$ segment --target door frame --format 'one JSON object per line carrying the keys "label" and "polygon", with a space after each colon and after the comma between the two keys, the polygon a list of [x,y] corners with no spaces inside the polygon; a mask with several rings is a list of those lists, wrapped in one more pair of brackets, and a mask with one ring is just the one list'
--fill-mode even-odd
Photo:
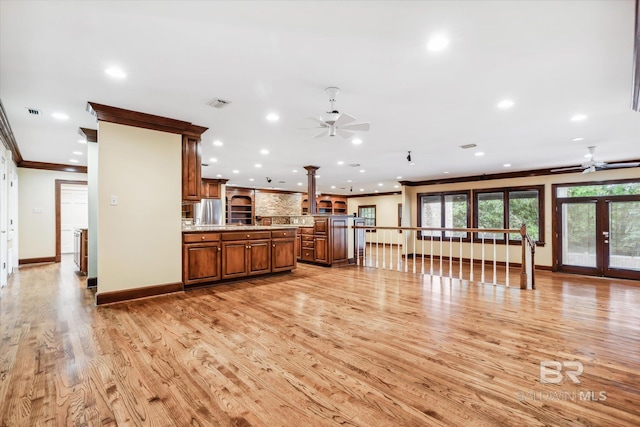
{"label": "door frame", "polygon": [[55,262],[61,262],[61,188],[63,184],[80,185],[88,185],[88,181],[69,180],[55,179],[55,207],[56,247]]}
{"label": "door frame", "polygon": [[[636,201],[638,196],[608,196],[576,197],[571,199],[577,202],[582,202],[593,201],[596,205],[596,240],[597,250],[602,252],[601,256],[602,262],[602,273],[599,267],[594,268],[586,267],[576,267],[562,268],[559,261],[562,253],[562,241],[560,231],[560,221],[561,213],[557,195],[558,188],[563,187],[572,187],[579,186],[600,185],[621,184],[633,182],[640,182],[638,178],[627,179],[577,182],[552,184],[552,193],[551,191],[552,205],[552,271],[559,271],[563,272],[589,275],[599,277],[611,272],[617,273],[608,277],[612,277],[632,279],[638,280],[639,274],[631,270],[613,269],[608,266],[608,253],[604,253],[603,233],[605,225],[608,229],[608,224],[604,224],[604,218],[599,218],[608,207],[608,202],[613,201]],[[604,203],[605,207],[601,208],[597,205]]]}

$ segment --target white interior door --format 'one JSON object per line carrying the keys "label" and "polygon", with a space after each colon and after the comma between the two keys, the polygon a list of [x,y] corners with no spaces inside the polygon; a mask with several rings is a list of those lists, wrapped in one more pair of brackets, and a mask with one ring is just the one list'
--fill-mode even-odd
{"label": "white interior door", "polygon": [[7,220],[8,212],[7,208],[8,196],[7,186],[8,181],[7,176],[7,160],[4,150],[1,150],[0,181],[0,265],[1,269],[0,276],[0,286],[3,286],[7,284],[8,271],[8,259],[7,242],[8,231]]}
{"label": "white interior door", "polygon": [[73,253],[74,249],[74,230],[77,228],[88,228],[88,194],[87,185],[73,184],[63,184],[61,187],[60,199],[61,207],[60,213],[61,235],[61,254]]}

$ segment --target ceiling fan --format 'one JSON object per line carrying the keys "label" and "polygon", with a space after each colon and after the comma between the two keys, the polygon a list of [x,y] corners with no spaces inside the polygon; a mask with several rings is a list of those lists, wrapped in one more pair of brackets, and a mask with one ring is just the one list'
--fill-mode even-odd
{"label": "ceiling fan", "polygon": [[324,90],[328,94],[331,105],[331,111],[327,112],[325,118],[309,118],[310,120],[314,120],[319,125],[313,128],[323,129],[323,131],[313,137],[314,139],[326,136],[335,136],[338,134],[344,138],[348,138],[354,135],[354,131],[368,131],[370,128],[370,123],[353,123],[357,120],[350,115],[340,112],[334,108],[335,99],[340,90],[336,87],[329,87]]}
{"label": "ceiling fan", "polygon": [[595,146],[588,147],[589,153],[589,161],[586,162],[579,166],[556,169],[552,169],[551,172],[559,172],[575,170],[582,170],[582,173],[589,173],[598,171],[602,170],[624,168],[636,167],[640,166],[640,162],[613,163],[609,163],[597,161],[594,159]]}

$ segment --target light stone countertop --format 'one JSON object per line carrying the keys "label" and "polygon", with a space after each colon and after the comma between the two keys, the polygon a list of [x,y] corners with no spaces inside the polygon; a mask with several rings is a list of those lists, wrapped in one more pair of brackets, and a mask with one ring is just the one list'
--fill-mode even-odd
{"label": "light stone countertop", "polygon": [[285,224],[281,225],[264,226],[260,225],[182,225],[182,233],[221,231],[219,232],[230,231],[263,231],[295,229],[299,227],[296,225]]}

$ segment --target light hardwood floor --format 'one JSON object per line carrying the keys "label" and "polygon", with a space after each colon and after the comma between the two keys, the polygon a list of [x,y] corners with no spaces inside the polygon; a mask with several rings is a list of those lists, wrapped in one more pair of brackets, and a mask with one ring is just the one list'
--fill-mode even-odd
{"label": "light hardwood floor", "polygon": [[[474,284],[403,273],[350,267],[332,269],[305,265],[288,274],[95,308],[92,291],[85,289],[85,279],[74,275],[71,258],[59,264],[22,267],[0,292],[0,426],[207,426],[211,425],[266,426],[431,426],[640,425],[640,283],[539,272],[536,291]],[[562,384],[540,384],[540,361],[580,361],[585,368],[576,385],[566,376]]]}

